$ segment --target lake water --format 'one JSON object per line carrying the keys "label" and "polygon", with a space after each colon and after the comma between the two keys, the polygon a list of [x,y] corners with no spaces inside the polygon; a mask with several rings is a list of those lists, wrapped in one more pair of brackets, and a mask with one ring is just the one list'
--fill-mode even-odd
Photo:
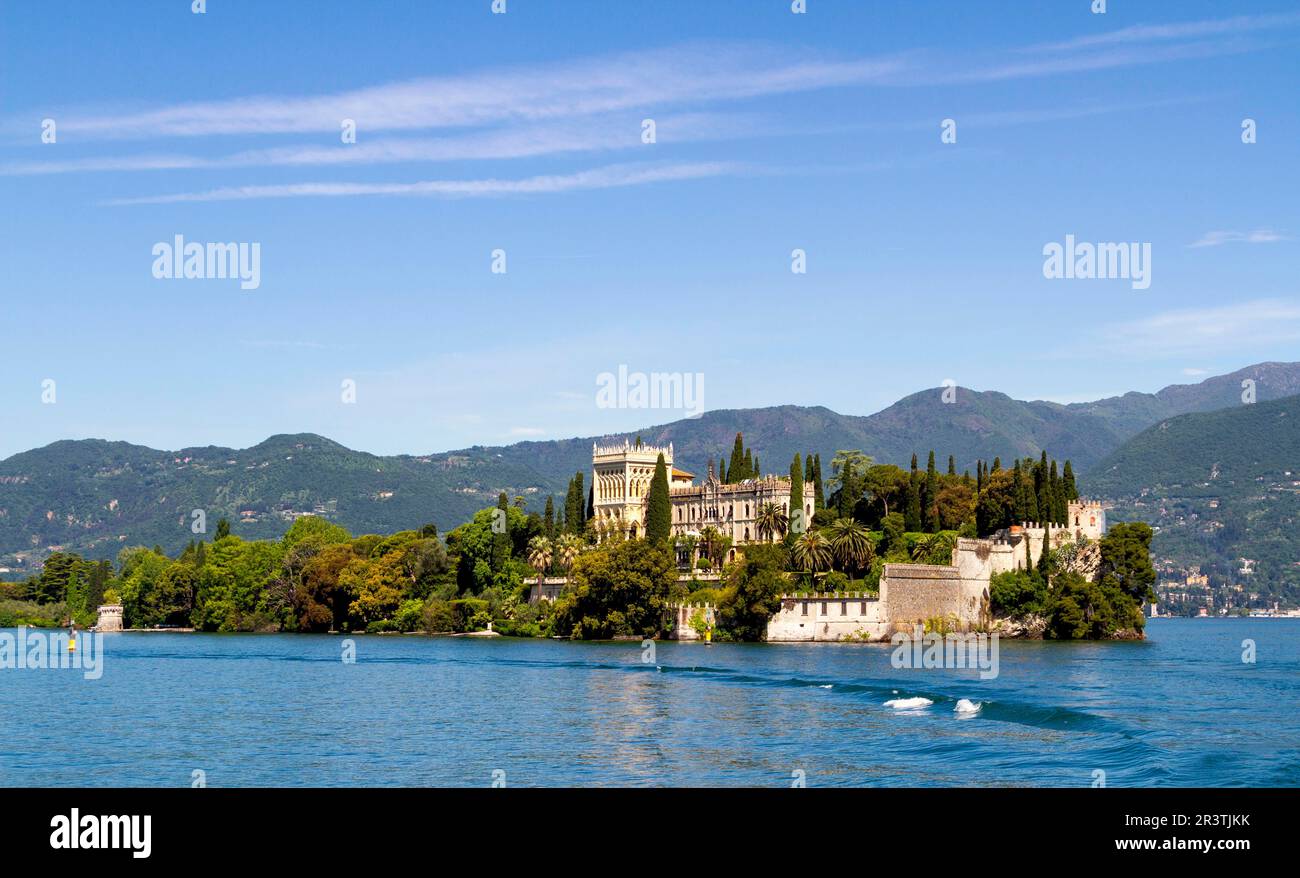
{"label": "lake water", "polygon": [[[356,664],[341,662],[342,637],[301,635],[106,634],[103,676],[89,681],[77,670],[0,669],[0,786],[189,786],[195,770],[204,771],[208,786],[488,786],[498,771],[509,786],[601,785],[780,786],[802,772],[807,786],[912,785],[1089,786],[1100,769],[1108,786],[1300,786],[1300,620],[1152,620],[1146,642],[1065,644],[1002,641],[999,677],[982,681],[976,671],[902,670],[891,667],[889,645],[656,643],[655,664],[645,664],[638,643],[579,643],[482,638],[356,637]],[[884,707],[887,699],[925,696],[934,704],[913,712]],[[953,712],[961,697],[984,703],[972,717]],[[1246,639],[1256,642],[1256,663],[1241,661]]]}

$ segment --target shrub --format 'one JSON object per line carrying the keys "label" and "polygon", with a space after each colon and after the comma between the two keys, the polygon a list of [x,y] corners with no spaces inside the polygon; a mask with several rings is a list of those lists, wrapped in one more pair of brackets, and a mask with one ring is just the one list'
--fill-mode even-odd
{"label": "shrub", "polygon": [[990,603],[992,612],[996,616],[1019,619],[1031,614],[1042,613],[1047,597],[1047,586],[1037,573],[1019,570],[994,575],[990,581]]}
{"label": "shrub", "polygon": [[447,633],[455,630],[455,614],[449,601],[432,597],[423,607],[421,615],[421,629],[427,633]]}
{"label": "shrub", "polygon": [[831,592],[840,592],[849,590],[850,578],[844,573],[840,571],[830,571],[823,579],[820,590]]}

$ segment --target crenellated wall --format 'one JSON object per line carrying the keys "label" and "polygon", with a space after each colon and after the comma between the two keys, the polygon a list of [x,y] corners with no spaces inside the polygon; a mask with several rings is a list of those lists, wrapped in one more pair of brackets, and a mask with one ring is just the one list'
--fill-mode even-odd
{"label": "crenellated wall", "polygon": [[118,604],[98,606],[98,617],[95,630],[101,632],[119,632],[123,630],[123,619],[124,607]]}
{"label": "crenellated wall", "polygon": [[875,640],[887,638],[889,633],[882,612],[882,601],[867,593],[824,594],[807,596],[783,595],[781,608],[768,623],[766,638],[769,642],[791,642],[857,640]]}

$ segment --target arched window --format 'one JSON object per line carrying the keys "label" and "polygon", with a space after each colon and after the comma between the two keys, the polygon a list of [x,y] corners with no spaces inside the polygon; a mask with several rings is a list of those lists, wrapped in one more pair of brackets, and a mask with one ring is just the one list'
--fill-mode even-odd
{"label": "arched window", "polygon": [[744,539],[747,543],[750,539],[750,532],[748,526],[744,530]]}

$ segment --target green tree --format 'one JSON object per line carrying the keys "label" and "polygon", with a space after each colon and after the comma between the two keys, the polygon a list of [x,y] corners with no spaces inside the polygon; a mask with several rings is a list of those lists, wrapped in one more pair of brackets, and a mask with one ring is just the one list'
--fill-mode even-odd
{"label": "green tree", "polygon": [[728,573],[727,586],[719,603],[716,619],[719,631],[729,639],[743,641],[760,641],[765,639],[768,621],[780,608],[782,595],[789,585],[784,572],[787,558],[781,545],[757,545],[747,547],[742,561],[732,566]]}
{"label": "green tree", "polygon": [[1071,462],[1067,459],[1064,464],[1063,475],[1063,490],[1067,503],[1078,499],[1079,495]]}
{"label": "green tree", "polygon": [[1113,525],[1100,540],[1100,571],[1102,584],[1114,587],[1139,605],[1154,600],[1153,586],[1156,580],[1156,574],[1150,558],[1150,548],[1153,532],[1149,525],[1141,522],[1132,522]]}
{"label": "green tree", "polygon": [[745,451],[742,433],[737,433],[733,444],[733,448],[727,470],[727,483],[738,483],[747,477],[745,467]]}
{"label": "green tree", "polygon": [[671,538],[672,520],[672,508],[669,493],[669,483],[664,456],[661,452],[657,458],[654,474],[651,480],[646,509],[645,535],[647,540],[656,545],[666,546]]}
{"label": "green tree", "polygon": [[764,503],[756,511],[755,525],[760,539],[770,539],[774,537],[783,537],[789,528],[789,518],[782,507],[774,503]]}
{"label": "green tree", "polygon": [[819,530],[808,530],[795,539],[791,551],[793,563],[797,569],[811,574],[820,573],[830,568],[833,558],[829,542]]}
{"label": "green tree", "polygon": [[860,570],[870,565],[874,553],[870,534],[863,525],[851,518],[838,518],[826,529],[833,556],[845,572]]}
{"label": "green tree", "polygon": [[922,507],[921,513],[922,530],[928,533],[932,533],[938,529],[936,521],[934,506],[938,491],[938,479],[934,451],[930,449],[925,479],[923,484],[921,497]]}
{"label": "green tree", "polygon": [[789,514],[792,518],[798,515],[806,526],[810,517],[804,509],[803,489],[804,481],[804,467],[801,460],[800,454],[796,452],[792,460],[789,473],[791,484],[788,503]]}
{"label": "green tree", "polygon": [[579,556],[573,566],[569,588],[555,601],[554,622],[556,633],[576,639],[605,639],[617,636],[656,637],[664,631],[669,619],[669,597],[676,580],[676,564],[668,547],[645,540],[631,540],[608,545],[604,544]]}

